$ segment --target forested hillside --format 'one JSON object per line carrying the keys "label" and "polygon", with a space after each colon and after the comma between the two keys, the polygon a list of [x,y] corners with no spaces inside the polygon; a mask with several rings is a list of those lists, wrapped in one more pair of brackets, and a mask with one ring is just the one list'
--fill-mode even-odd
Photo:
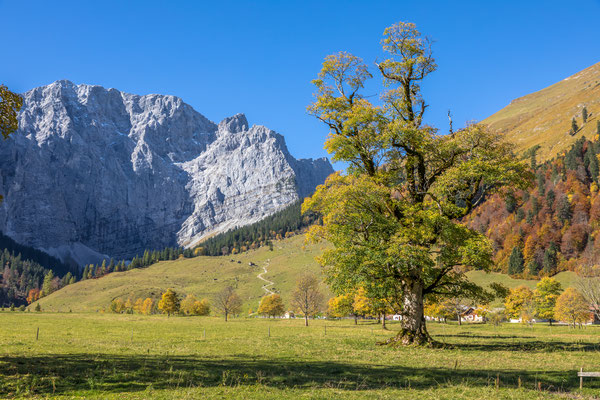
{"label": "forested hillside", "polygon": [[78,274],[76,270],[71,271],[70,267],[53,257],[37,249],[19,244],[9,237],[0,232],[0,306],[19,305],[26,304],[29,296],[33,296],[33,300],[38,297],[43,290],[43,282],[47,276],[46,292],[53,291],[75,280],[74,274]]}
{"label": "forested hillside", "polygon": [[215,236],[203,242],[195,250],[195,254],[215,256],[220,255],[233,254],[260,247],[266,245],[272,246],[271,241],[288,237],[317,222],[318,218],[313,214],[309,214],[301,215],[301,205],[302,201],[297,201],[284,209],[256,223],[229,231]]}
{"label": "forested hillside", "polygon": [[600,221],[599,162],[600,144],[597,134],[593,142],[581,137],[571,148],[554,159],[538,165],[536,161],[536,147],[527,152],[536,177],[530,189],[510,192],[506,198],[496,194],[482,204],[468,220],[468,225],[490,237],[496,251],[495,262],[497,270],[514,276],[534,278],[567,270],[586,274],[600,268]]}

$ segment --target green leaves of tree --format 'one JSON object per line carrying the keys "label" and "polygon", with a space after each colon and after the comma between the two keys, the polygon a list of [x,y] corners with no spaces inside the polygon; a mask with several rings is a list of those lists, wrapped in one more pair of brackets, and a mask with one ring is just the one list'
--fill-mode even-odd
{"label": "green leaves of tree", "polygon": [[21,96],[12,92],[4,85],[0,85],[0,132],[5,140],[12,133],[18,129],[18,124],[17,115],[23,104],[23,100]]}

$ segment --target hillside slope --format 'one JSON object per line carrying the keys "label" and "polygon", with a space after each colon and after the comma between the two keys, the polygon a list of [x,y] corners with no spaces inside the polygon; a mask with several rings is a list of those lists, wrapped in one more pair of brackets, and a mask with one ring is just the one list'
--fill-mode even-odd
{"label": "hillside slope", "polygon": [[[285,305],[289,306],[290,293],[295,286],[297,278],[303,273],[308,271],[320,276],[321,270],[314,257],[322,251],[323,245],[315,244],[304,246],[304,235],[299,235],[274,243],[273,252],[267,246],[236,255],[213,257],[203,256],[173,261],[163,261],[146,268],[112,273],[101,278],[84,280],[65,287],[38,301],[44,311],[55,311],[92,312],[108,308],[114,298],[140,298],[151,297],[157,300],[165,289],[172,288],[181,295],[193,294],[199,298],[209,298],[227,286],[234,286],[244,301],[243,314],[250,309],[256,310],[260,299],[264,294],[262,287],[265,283],[256,277],[266,267],[269,273],[262,275],[267,279],[276,283],[269,288],[281,293]],[[323,284],[323,290],[329,295],[327,289]],[[249,263],[257,264],[252,267]]]}
{"label": "hillside slope", "polygon": [[[149,267],[122,272],[115,272],[98,279],[88,279],[65,287],[40,300],[39,303],[44,311],[79,312],[96,312],[108,308],[113,299],[118,298],[125,300],[130,296],[132,299],[150,297],[157,299],[164,290],[170,287],[181,295],[192,294],[199,298],[209,298],[228,285],[234,286],[244,301],[242,315],[251,310],[256,311],[260,298],[266,293],[262,288],[265,282],[256,277],[266,265],[268,272],[262,276],[267,280],[275,282],[268,288],[281,293],[286,308],[290,308],[290,295],[300,274],[309,271],[322,278],[321,269],[314,258],[325,248],[325,244],[304,244],[304,234],[274,242],[273,252],[265,247],[235,255],[214,257],[200,256],[194,258],[160,262]],[[486,286],[493,282],[499,282],[510,288],[525,284],[534,289],[537,280],[514,279],[507,275],[493,272],[471,271],[466,274],[474,282]],[[572,286],[576,276],[574,272],[561,272],[555,276],[565,287]],[[333,295],[323,283],[322,288],[327,298]]]}
{"label": "hillside slope", "polygon": [[[492,241],[495,252],[495,269],[500,272],[507,272],[516,276],[535,277],[554,274],[566,270],[587,274],[597,272],[600,255],[600,194],[599,189],[600,169],[599,164],[600,140],[591,141],[580,138],[566,153],[535,167],[534,185],[527,190],[517,190],[504,197],[495,193],[476,209],[466,220],[469,226],[484,234]],[[512,256],[514,263],[508,262]]]}
{"label": "hillside slope", "polygon": [[[509,140],[517,145],[518,151],[524,151],[538,145],[542,147],[538,151],[538,160],[547,160],[568,149],[578,138],[585,136],[590,140],[596,133],[598,117],[600,113],[600,62],[549,87],[514,100],[506,107],[481,122],[494,131],[505,134]],[[568,133],[571,128],[571,121],[574,116],[580,129],[573,137]],[[586,124],[582,123],[582,112],[585,105],[590,115]]]}

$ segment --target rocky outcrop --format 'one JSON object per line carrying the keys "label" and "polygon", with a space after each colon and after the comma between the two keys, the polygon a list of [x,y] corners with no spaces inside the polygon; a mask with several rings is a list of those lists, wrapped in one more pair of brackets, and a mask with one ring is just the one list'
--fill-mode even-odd
{"label": "rocky outcrop", "polygon": [[158,95],[139,96],[91,85],[75,85],[68,81],[59,81],[50,85],[34,89],[24,94],[24,105],[19,115],[19,131],[0,146],[0,189],[5,198],[0,207],[0,229],[19,242],[43,249],[66,260],[82,264],[99,259],[104,255],[116,258],[128,258],[144,250],[169,246],[192,246],[207,236],[260,220],[302,197],[309,195],[333,170],[327,159],[297,160],[290,155],[282,136],[263,126],[249,126],[246,116],[238,114],[217,124],[211,122],[177,97]]}

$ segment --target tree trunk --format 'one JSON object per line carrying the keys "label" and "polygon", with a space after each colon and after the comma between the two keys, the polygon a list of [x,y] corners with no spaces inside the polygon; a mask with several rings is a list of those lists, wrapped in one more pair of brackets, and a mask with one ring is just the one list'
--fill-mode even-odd
{"label": "tree trunk", "polygon": [[308,326],[308,316],[305,312],[305,319],[304,317],[305,321],[305,326]]}
{"label": "tree trunk", "polygon": [[386,324],[386,318],[385,314],[386,313],[382,314],[382,329],[386,330],[387,329]]}
{"label": "tree trunk", "polygon": [[457,313],[458,323],[460,327],[462,324],[460,312],[458,311]]}
{"label": "tree trunk", "polygon": [[356,314],[354,314],[354,322],[356,326],[357,324],[358,315]]}
{"label": "tree trunk", "polygon": [[389,339],[385,344],[398,345],[415,345],[419,346],[424,345],[434,345],[435,343],[427,332],[424,314],[423,289],[423,284],[421,280],[415,280],[403,283],[403,306],[400,332],[394,337]]}
{"label": "tree trunk", "polygon": [[227,322],[228,318],[228,314],[229,313],[225,312],[225,322]]}

